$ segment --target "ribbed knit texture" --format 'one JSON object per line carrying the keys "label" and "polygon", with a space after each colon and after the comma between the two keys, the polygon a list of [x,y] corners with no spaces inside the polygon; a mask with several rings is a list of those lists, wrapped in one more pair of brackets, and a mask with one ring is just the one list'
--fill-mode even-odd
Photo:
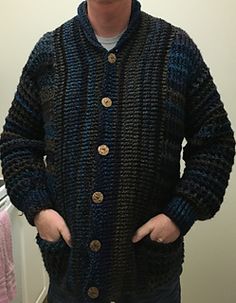
{"label": "ribbed knit texture", "polygon": [[[51,281],[66,289],[80,302],[95,302],[106,303],[117,300],[122,293],[149,293],[181,272],[184,255],[183,237],[197,220],[204,220],[213,217],[222,203],[234,160],[235,142],[230,122],[210,73],[196,45],[185,31],[159,18],[155,18],[141,11],[139,2],[133,0],[130,23],[114,49],[108,52],[97,40],[86,14],[86,2],[80,4],[77,15],[56,29],[45,34],[35,46],[25,66],[1,135],[1,156],[3,172],[7,190],[13,204],[23,212],[32,226],[35,214],[42,209],[53,208],[63,216],[71,230],[73,247],[69,248],[62,239],[55,243],[48,242],[36,236]],[[137,228],[159,213],[165,213],[180,227],[181,235],[175,242],[161,245],[147,236],[137,243],[132,243],[131,239]],[[187,141],[183,156],[186,163],[184,174],[180,177],[180,154],[184,137]],[[88,297],[87,290],[92,286],[99,288],[99,295],[95,300]],[[104,199],[102,203],[94,203],[91,195],[96,191],[103,192]],[[95,253],[88,245],[96,238],[101,242],[101,249]],[[109,153],[105,156],[99,154],[97,148],[102,144],[109,146]],[[112,107],[104,107],[101,102],[103,97],[109,97],[112,101]],[[112,64],[108,60],[108,54],[114,52],[118,60]]]}

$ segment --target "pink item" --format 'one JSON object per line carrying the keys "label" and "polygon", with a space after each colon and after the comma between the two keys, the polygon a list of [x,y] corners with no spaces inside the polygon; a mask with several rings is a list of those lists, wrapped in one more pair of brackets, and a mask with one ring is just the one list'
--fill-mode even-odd
{"label": "pink item", "polygon": [[7,303],[11,302],[14,298],[16,294],[16,283],[14,267],[12,247],[11,223],[7,211],[4,210],[0,212],[0,303]]}

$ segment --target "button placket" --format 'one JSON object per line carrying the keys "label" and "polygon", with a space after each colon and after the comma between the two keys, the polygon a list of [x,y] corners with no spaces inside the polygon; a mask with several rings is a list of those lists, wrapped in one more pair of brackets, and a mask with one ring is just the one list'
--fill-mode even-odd
{"label": "button placket", "polygon": [[[116,70],[115,64],[117,60],[116,50],[107,54],[107,60],[105,72],[103,92],[106,93],[102,97],[100,102],[103,108],[104,113],[102,115],[102,119],[106,115],[111,115],[112,111],[105,111],[113,105],[113,101],[110,96],[112,96],[111,91],[112,93],[112,84],[107,82],[110,77],[111,80],[111,75]],[[91,263],[97,262],[101,259],[100,255],[102,246],[102,239],[103,235],[101,235],[96,231],[99,230],[99,225],[94,234],[93,233],[93,238],[89,241],[88,248],[93,254],[90,256],[93,258],[97,258]],[[97,153],[101,156],[100,160],[109,154],[110,150],[109,142],[106,142],[106,139],[97,147]],[[90,277],[88,277],[90,281],[88,281],[88,293],[87,293],[89,297],[94,299],[98,297],[100,291],[98,287],[93,286],[89,287],[90,282],[92,284],[93,275],[92,272]],[[98,190],[99,191],[95,191],[92,195],[92,201],[95,204],[102,204],[104,201],[104,196],[102,192]],[[96,215],[94,220],[94,224],[99,224],[101,217]],[[95,212],[97,208],[93,208]],[[102,237],[99,241],[100,235]],[[104,176],[104,172],[100,172],[103,174]],[[115,303],[113,300],[111,303]],[[98,176],[100,173],[98,171]],[[112,116],[108,116],[108,118]],[[101,167],[100,165],[97,167]],[[98,178],[99,181],[99,175]],[[95,238],[98,237],[98,239]]]}

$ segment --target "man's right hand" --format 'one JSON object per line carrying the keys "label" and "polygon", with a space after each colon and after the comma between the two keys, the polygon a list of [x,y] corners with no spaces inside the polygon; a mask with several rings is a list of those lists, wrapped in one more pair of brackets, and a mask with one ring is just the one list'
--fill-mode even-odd
{"label": "man's right hand", "polygon": [[52,209],[44,209],[46,210],[42,210],[35,216],[34,223],[38,231],[41,238],[45,240],[54,242],[60,239],[61,235],[62,236],[66,243],[71,247],[71,235],[68,226],[67,226],[65,221],[61,215],[59,213]]}

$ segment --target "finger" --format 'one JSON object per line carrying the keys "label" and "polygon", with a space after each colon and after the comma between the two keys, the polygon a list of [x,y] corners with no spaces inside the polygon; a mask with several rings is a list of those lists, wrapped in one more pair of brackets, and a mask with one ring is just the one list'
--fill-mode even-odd
{"label": "finger", "polygon": [[166,237],[163,233],[157,232],[154,233],[154,229],[150,234],[150,239],[154,241],[161,242],[159,243],[164,243],[166,239]]}
{"label": "finger", "polygon": [[63,238],[67,244],[68,246],[72,247],[71,240],[71,235],[69,229],[66,224],[63,224],[62,229],[61,227],[60,232]]}
{"label": "finger", "polygon": [[51,234],[46,234],[40,235],[41,238],[47,241],[54,242],[58,241],[60,239],[60,235],[58,232],[57,234],[49,235]]}
{"label": "finger", "polygon": [[60,236],[61,236],[59,230],[53,226],[51,228],[47,227],[43,228],[37,228],[39,234],[42,239],[49,241],[54,242],[58,240],[59,240]]}
{"label": "finger", "polygon": [[132,242],[134,243],[140,241],[141,239],[152,231],[152,225],[150,221],[149,221],[146,223],[138,229],[137,230],[132,238]]}

